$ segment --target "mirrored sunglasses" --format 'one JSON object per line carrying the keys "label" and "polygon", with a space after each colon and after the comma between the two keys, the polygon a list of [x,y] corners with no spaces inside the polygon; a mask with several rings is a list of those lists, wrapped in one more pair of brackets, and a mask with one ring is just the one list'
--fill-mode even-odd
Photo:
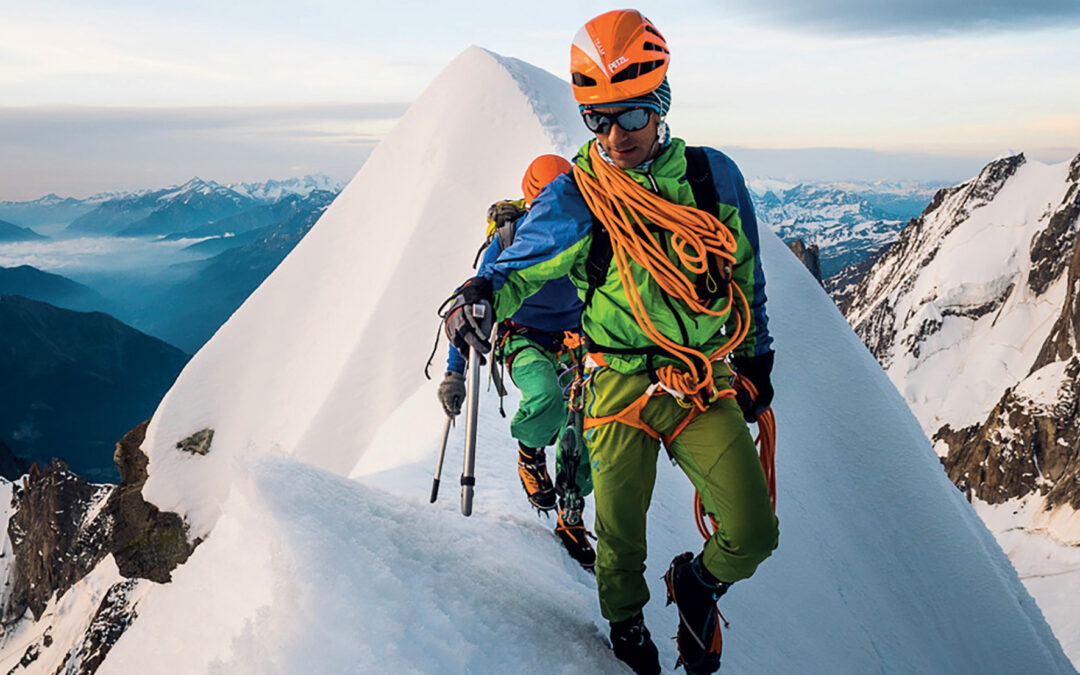
{"label": "mirrored sunglasses", "polygon": [[635,107],[616,113],[602,113],[589,108],[582,112],[582,117],[586,126],[593,132],[599,134],[608,134],[613,124],[618,124],[624,131],[632,132],[644,129],[648,124],[653,111],[648,108]]}

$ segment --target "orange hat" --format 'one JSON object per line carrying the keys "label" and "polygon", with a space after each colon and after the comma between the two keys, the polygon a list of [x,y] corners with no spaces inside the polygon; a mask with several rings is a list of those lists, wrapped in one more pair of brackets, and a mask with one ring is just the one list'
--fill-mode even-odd
{"label": "orange hat", "polygon": [[526,171],[522,180],[522,192],[527,203],[531,203],[544,187],[560,175],[571,171],[573,166],[563,157],[551,154],[545,154],[538,157],[531,162]]}
{"label": "orange hat", "polygon": [[599,105],[617,102],[647,94],[658,88],[664,80],[670,60],[670,55],[665,39],[651,22],[635,10],[615,10],[601,15],[587,22],[576,34],[571,47],[571,73],[574,96],[578,103],[584,105]]}

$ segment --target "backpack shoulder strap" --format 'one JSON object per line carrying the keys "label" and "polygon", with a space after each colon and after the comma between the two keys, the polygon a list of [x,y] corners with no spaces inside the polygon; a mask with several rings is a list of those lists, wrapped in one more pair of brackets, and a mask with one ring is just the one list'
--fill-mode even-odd
{"label": "backpack shoulder strap", "polygon": [[613,255],[613,249],[609,233],[594,213],[593,216],[592,237],[585,265],[587,282],[588,284],[584,301],[585,308],[589,306],[596,289],[605,282]]}
{"label": "backpack shoulder strap", "polygon": [[499,239],[502,250],[505,250],[509,248],[513,242],[516,235],[516,221],[511,221],[497,228],[496,235]]}
{"label": "backpack shoulder strap", "polygon": [[708,212],[714,215],[718,215],[718,197],[707,155],[703,147],[695,146],[686,146],[685,151],[685,156],[687,163],[686,176],[694,195],[697,208]]}
{"label": "backpack shoulder strap", "polygon": [[[697,208],[719,217],[719,199],[708,158],[703,147],[689,146],[684,150],[687,163],[686,177],[693,192]],[[727,262],[710,253],[707,257],[707,273],[698,276],[695,285],[699,299],[714,300],[722,296],[726,287],[731,281],[732,270]]]}

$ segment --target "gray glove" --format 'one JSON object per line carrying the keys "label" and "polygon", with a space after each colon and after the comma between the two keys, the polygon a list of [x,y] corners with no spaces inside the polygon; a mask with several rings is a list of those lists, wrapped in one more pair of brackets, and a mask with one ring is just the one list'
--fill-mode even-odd
{"label": "gray glove", "polygon": [[455,417],[460,413],[466,394],[464,375],[453,371],[447,371],[443,379],[438,388],[438,397],[447,415],[451,417]]}

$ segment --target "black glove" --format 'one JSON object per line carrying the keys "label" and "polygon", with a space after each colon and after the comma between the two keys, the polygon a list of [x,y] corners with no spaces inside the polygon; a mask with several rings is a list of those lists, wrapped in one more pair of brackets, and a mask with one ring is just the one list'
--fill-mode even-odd
{"label": "black glove", "polygon": [[465,381],[462,373],[451,371],[447,371],[443,379],[438,388],[438,397],[447,415],[451,417],[455,417],[460,413],[462,405],[466,395]]}
{"label": "black glove", "polygon": [[732,357],[731,362],[738,374],[749,379],[758,392],[756,398],[751,399],[748,393],[744,390],[738,390],[736,399],[743,411],[744,417],[747,422],[753,422],[770,407],[774,396],[774,390],[771,384],[770,376],[774,361],[775,351],[770,351],[766,353],[751,357]]}
{"label": "black glove", "polygon": [[464,355],[468,355],[470,347],[476,348],[479,354],[485,354],[491,350],[490,339],[494,321],[494,312],[492,304],[492,288],[490,280],[483,277],[473,277],[464,283],[458,290],[448,311],[445,324],[446,335],[457,349]]}

